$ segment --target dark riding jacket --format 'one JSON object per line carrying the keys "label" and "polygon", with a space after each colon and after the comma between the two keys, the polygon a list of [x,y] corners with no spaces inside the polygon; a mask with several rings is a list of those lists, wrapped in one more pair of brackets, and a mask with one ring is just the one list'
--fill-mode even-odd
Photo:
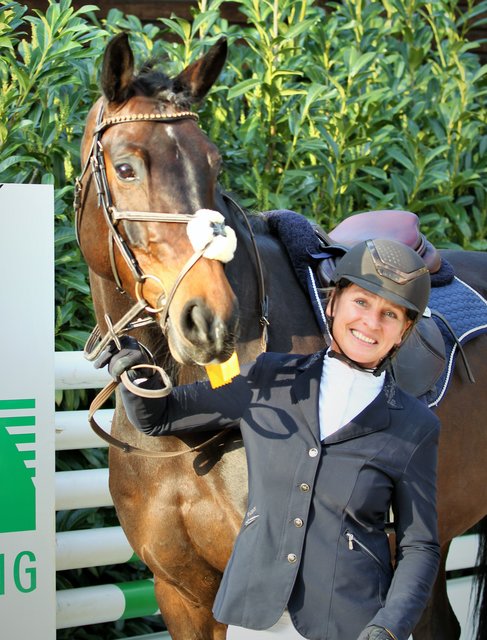
{"label": "dark riding jacket", "polygon": [[[307,357],[267,353],[226,386],[211,391],[207,382],[178,387],[164,400],[138,398],[123,388],[122,395],[129,419],[140,429],[151,436],[240,426],[246,450],[249,475],[248,508],[214,603],[214,618],[224,623],[255,629],[269,628],[280,618],[286,606],[299,633],[310,640],[355,640],[366,625],[375,624],[389,629],[398,640],[407,640],[425,607],[439,564],[436,506],[436,470],[439,421],[427,407],[402,391],[388,377],[380,394],[354,419],[320,443],[318,404],[323,352]],[[391,504],[394,512],[397,539],[396,568],[392,569],[388,539],[383,526]]]}

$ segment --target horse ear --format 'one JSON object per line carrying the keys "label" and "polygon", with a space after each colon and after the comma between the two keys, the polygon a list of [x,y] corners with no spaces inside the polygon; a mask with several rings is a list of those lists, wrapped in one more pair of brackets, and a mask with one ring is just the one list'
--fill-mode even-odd
{"label": "horse ear", "polygon": [[130,89],[134,68],[134,59],[132,51],[129,44],[127,33],[121,33],[114,37],[108,44],[104,55],[101,76],[101,85],[103,93],[109,102],[121,103],[127,100],[130,96]]}
{"label": "horse ear", "polygon": [[184,91],[189,93],[195,102],[201,101],[208,92],[218,77],[224,65],[227,54],[227,41],[225,37],[222,37],[213,45],[205,55],[190,65],[179,74],[174,80],[174,88],[176,92]]}

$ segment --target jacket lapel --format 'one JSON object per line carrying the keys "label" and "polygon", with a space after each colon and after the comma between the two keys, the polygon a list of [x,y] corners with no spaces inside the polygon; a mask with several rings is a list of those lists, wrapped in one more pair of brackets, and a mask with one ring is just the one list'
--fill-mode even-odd
{"label": "jacket lapel", "polygon": [[390,411],[403,408],[398,395],[396,386],[391,376],[387,374],[383,388],[373,401],[354,418],[354,419],[324,440],[324,444],[332,444],[358,437],[374,432],[386,429],[389,426],[391,418]]}
{"label": "jacket lapel", "polygon": [[[387,428],[390,422],[390,411],[402,408],[398,390],[391,376],[387,374],[383,388],[376,398],[359,414],[352,421],[324,440],[324,444],[331,444],[358,437]],[[296,377],[291,389],[292,396],[300,407],[307,424],[316,440],[320,441],[319,404],[319,393],[323,363],[324,350],[314,354],[298,365]]]}
{"label": "jacket lapel", "polygon": [[307,358],[303,363],[297,366],[297,370],[296,377],[292,385],[291,392],[293,399],[299,406],[308,425],[315,439],[319,442],[320,438],[319,415],[318,411],[319,407],[319,392],[323,362],[324,351],[320,351]]}

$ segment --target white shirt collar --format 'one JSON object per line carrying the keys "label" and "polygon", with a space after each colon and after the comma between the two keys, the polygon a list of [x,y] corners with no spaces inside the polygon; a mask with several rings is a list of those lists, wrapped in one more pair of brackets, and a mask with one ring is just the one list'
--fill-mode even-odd
{"label": "white shirt collar", "polygon": [[384,384],[385,372],[378,376],[352,368],[343,362],[329,356],[325,353],[320,384],[319,398],[320,436],[322,440],[347,424],[373,401],[380,392]]}

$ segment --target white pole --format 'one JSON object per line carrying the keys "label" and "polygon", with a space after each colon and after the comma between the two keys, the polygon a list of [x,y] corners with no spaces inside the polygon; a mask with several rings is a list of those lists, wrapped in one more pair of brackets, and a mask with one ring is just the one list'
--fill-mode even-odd
{"label": "white pole", "polygon": [[93,363],[85,359],[82,352],[56,352],[55,363],[55,383],[56,389],[79,389],[102,388],[112,379],[106,369],[95,369]]}
{"label": "white pole", "polygon": [[98,507],[113,506],[113,501],[109,492],[108,479],[108,469],[90,469],[88,470],[83,470],[59,472],[55,473],[56,497],[56,510],[63,510]]}
{"label": "white pole", "polygon": [[112,584],[93,587],[86,587],[61,591],[57,593],[56,629],[60,629],[98,623],[110,622],[121,618],[125,608],[125,599],[122,591]]}
{"label": "white pole", "polygon": [[130,546],[122,529],[118,526],[103,528],[62,532],[56,534],[56,571],[108,565],[128,562],[136,556]]}
{"label": "white pole", "polygon": [[[56,451],[90,448],[107,447],[107,443],[96,434],[94,432],[89,425],[88,420],[88,411],[82,410],[74,411],[58,411],[55,415],[55,424],[56,432],[55,441]],[[113,409],[100,409],[96,415],[96,419],[99,424],[106,432],[110,432],[113,415]]]}
{"label": "white pole", "polygon": [[109,585],[104,585],[65,590],[57,593],[57,608],[56,627],[59,629],[98,623],[110,622],[116,620],[158,614],[158,606],[155,598],[153,581],[149,580],[135,581]]}

